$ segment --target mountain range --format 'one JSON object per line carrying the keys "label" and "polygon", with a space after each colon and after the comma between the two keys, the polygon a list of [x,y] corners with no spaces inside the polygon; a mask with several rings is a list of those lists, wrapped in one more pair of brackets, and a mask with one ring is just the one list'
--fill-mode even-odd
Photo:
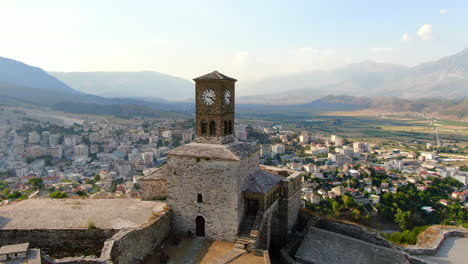
{"label": "mountain range", "polygon": [[[355,110],[372,108],[393,111],[405,111],[453,113],[461,118],[468,112],[468,48],[457,54],[413,67],[367,61],[328,71],[314,71],[285,76],[278,76],[249,84],[254,95],[238,97],[237,102],[239,112],[288,110],[309,111]],[[186,118],[192,115],[194,110],[193,98],[193,83],[187,80],[155,72],[76,72],[72,73],[54,72],[48,73],[41,69],[10,59],[0,57],[0,104],[40,106],[67,112],[89,114],[111,114],[124,117],[141,116],[169,118]],[[185,101],[169,101],[165,99],[190,99]],[[282,89],[282,93],[273,93]]]}
{"label": "mountain range", "polygon": [[71,87],[85,93],[106,97],[111,97],[128,98],[132,97],[153,98],[160,98],[168,100],[173,100],[188,99],[193,97],[193,82],[180,78],[152,71],[144,71],[142,72],[49,72],[49,74],[62,81]]}
{"label": "mountain range", "polygon": [[187,114],[191,114],[191,107],[187,107],[182,103],[176,106],[170,102],[163,100],[142,100],[131,98],[107,98],[89,94],[76,90],[39,68],[27,65],[23,63],[10,59],[0,57],[0,104],[20,106],[46,107],[55,110],[73,113],[84,114],[94,114],[113,115],[125,118],[130,118],[134,116],[140,116],[158,118],[189,118]]}
{"label": "mountain range", "polygon": [[408,99],[427,98],[431,97],[452,99],[468,97],[468,48],[458,53],[432,62],[425,63],[412,67],[366,61],[327,71],[311,71],[282,76],[276,76],[248,84],[247,90],[251,91],[249,95],[241,98],[242,103],[250,103],[267,102],[271,104],[294,104],[310,102],[327,95],[356,95],[372,97],[381,96],[388,96],[399,97]]}

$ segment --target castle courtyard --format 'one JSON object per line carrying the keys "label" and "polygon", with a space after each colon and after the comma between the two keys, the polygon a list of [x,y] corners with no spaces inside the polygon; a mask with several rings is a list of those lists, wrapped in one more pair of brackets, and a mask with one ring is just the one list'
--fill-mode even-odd
{"label": "castle courtyard", "polygon": [[100,229],[117,229],[137,227],[143,224],[154,215],[163,210],[167,203],[155,201],[142,201],[138,199],[29,199],[23,201],[15,202],[9,205],[0,207],[0,229],[86,229],[92,225]]}

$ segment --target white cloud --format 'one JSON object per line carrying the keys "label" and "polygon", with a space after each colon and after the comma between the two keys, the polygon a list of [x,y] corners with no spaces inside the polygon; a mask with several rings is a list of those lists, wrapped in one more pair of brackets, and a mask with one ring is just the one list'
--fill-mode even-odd
{"label": "white cloud", "polygon": [[429,40],[433,38],[433,34],[432,25],[428,24],[425,24],[421,26],[417,32],[417,35],[423,40]]}
{"label": "white cloud", "polygon": [[371,53],[375,55],[387,55],[393,52],[393,48],[371,48]]}
{"label": "white cloud", "polygon": [[446,9],[440,9],[439,12],[441,15],[446,15],[448,12],[448,10]]}
{"label": "white cloud", "polygon": [[402,43],[403,42],[406,42],[410,40],[410,35],[408,33],[404,33],[401,38]]}

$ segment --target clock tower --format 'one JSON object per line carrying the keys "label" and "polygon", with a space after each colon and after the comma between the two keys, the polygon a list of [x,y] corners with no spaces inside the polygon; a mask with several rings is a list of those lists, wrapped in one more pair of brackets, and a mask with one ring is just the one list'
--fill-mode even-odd
{"label": "clock tower", "polygon": [[195,142],[199,143],[218,144],[226,144],[234,141],[234,122],[235,104],[234,100],[235,96],[235,83],[237,80],[222,74],[216,71],[212,72],[194,79],[196,86],[196,137]]}

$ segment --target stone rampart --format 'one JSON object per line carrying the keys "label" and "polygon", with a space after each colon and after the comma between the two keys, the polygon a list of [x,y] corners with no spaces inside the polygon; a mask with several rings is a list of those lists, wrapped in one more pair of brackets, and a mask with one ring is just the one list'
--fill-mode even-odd
{"label": "stone rampart", "polygon": [[359,226],[355,225],[336,222],[323,219],[321,219],[316,222],[315,227],[326,230],[360,240],[376,245],[388,248],[396,248],[396,246],[382,237],[377,231],[371,230],[364,227]]}
{"label": "stone rampart", "polygon": [[139,263],[156,249],[169,234],[171,230],[171,219],[172,213],[169,209],[165,209],[152,217],[148,222],[139,227],[123,229],[116,233],[110,238],[104,242],[104,246],[101,245],[102,250],[99,258],[95,257],[87,256],[57,259],[53,259],[47,256],[43,258],[44,263],[49,264],[132,264]]}
{"label": "stone rampart", "polygon": [[170,210],[166,210],[156,215],[146,224],[138,228],[124,229],[115,234],[111,239],[107,240],[103,249],[101,256],[101,260],[111,260],[117,264],[131,264],[138,263],[155,250],[166,238],[169,234],[171,230],[171,217],[172,213]]}
{"label": "stone rampart", "polygon": [[39,248],[46,254],[60,257],[69,256],[74,256],[78,254],[83,255],[99,255],[103,246],[105,241],[113,236],[119,230],[105,229],[2,229],[0,232],[0,246],[5,245],[29,242],[32,248]]}
{"label": "stone rampart", "polygon": [[[408,253],[412,255],[435,255],[442,244],[446,238],[451,237],[463,237],[468,238],[468,229],[459,228],[455,227],[448,227],[432,226],[418,236],[418,245],[411,245],[405,246],[404,250]],[[429,243],[424,244],[420,244],[419,242],[423,236],[427,233],[432,232],[437,234],[431,234],[434,236]]]}

